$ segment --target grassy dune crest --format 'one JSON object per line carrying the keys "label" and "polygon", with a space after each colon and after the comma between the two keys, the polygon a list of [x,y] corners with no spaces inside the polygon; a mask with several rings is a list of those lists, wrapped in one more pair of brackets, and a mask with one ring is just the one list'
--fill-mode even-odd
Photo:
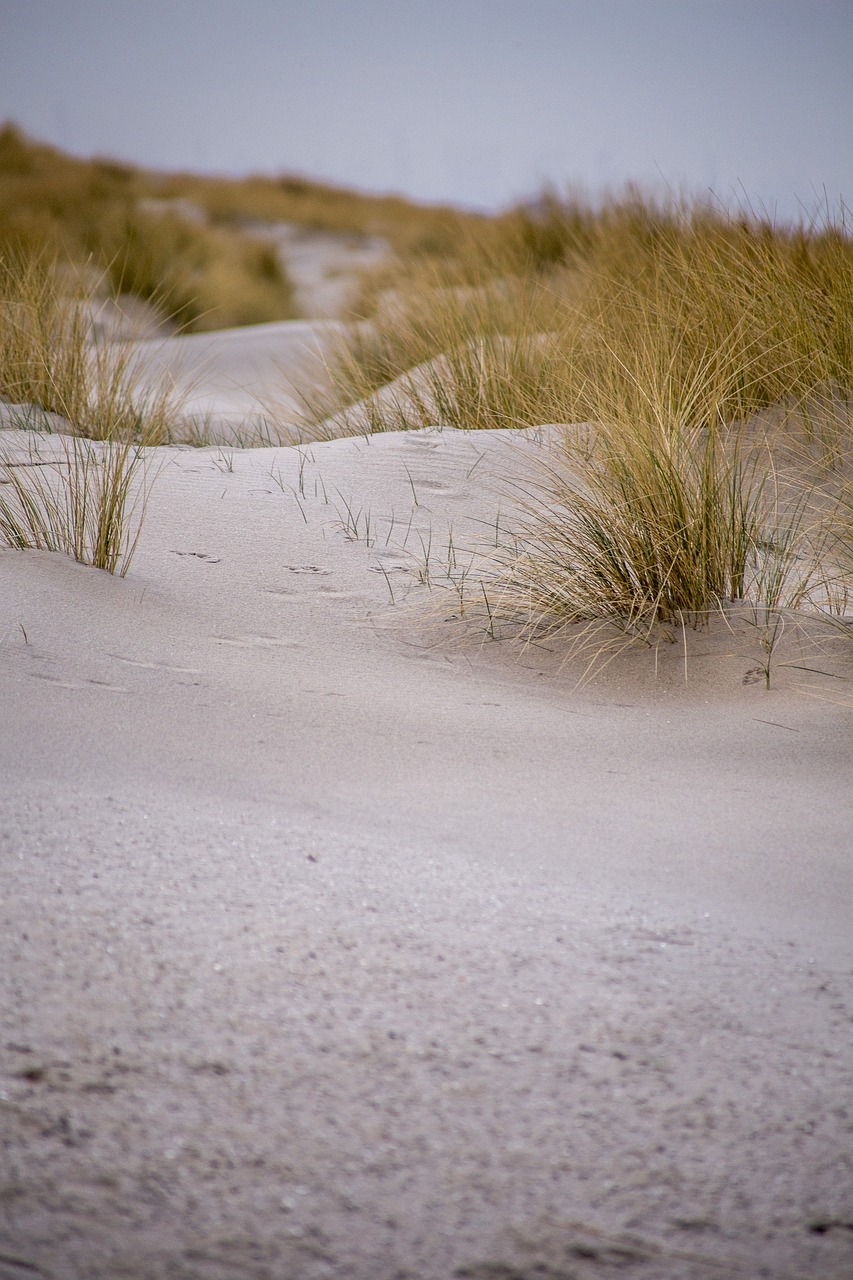
{"label": "grassy dune crest", "polygon": [[235,225],[209,226],[197,210],[162,203],[156,175],[108,160],[79,160],[28,139],[11,124],[0,128],[0,251],[49,256],[80,267],[89,264],[117,292],[126,292],[157,303],[163,313],[183,328],[198,330],[285,319],[293,315],[293,289],[283,266],[271,249]]}
{"label": "grassy dune crest", "polygon": [[0,125],[0,250],[46,253],[78,266],[88,263],[107,275],[112,288],[157,301],[168,316],[190,331],[289,319],[294,315],[294,289],[280,258],[257,232],[281,222],[343,234],[382,236],[403,260],[458,257],[460,244],[485,235],[492,220],[445,207],[422,206],[397,196],[372,196],[291,175],[255,176],[237,180],[182,173],[156,173],[104,158],[82,160],[30,139],[12,123]]}
{"label": "grassy dune crest", "polygon": [[633,195],[596,213],[547,202],[539,239],[529,231],[534,212],[502,220],[460,284],[459,264],[415,266],[394,290],[376,294],[370,317],[349,330],[329,364],[334,396],[313,407],[317,427],[324,419],[359,430],[400,430],[438,422],[459,428],[523,427],[544,423],[586,424],[565,433],[565,445],[524,497],[528,515],[505,557],[500,603],[532,629],[613,621],[637,635],[658,621],[705,618],[725,601],[759,598],[768,609],[800,608],[810,601],[843,612],[849,591],[851,428],[850,397],[853,392],[853,245],[842,217],[795,228],[776,228],[750,216],[730,217],[705,205],[658,206]]}
{"label": "grassy dune crest", "polygon": [[[843,222],[779,230],[752,218],[731,218],[706,206],[657,206],[633,196],[594,213],[566,204],[562,236],[553,200],[546,205],[547,254],[527,228],[537,222],[534,212],[522,210],[494,221],[485,235],[459,240],[455,255],[439,263],[413,258],[367,290],[364,322],[352,326],[331,363],[335,393],[316,410],[343,409],[439,355],[449,356],[451,377],[443,376],[444,393],[456,406],[453,425],[466,427],[585,421],[600,415],[602,398],[623,400],[621,410],[630,417],[647,412],[642,402],[649,376],[654,388],[698,385],[715,376],[715,365],[725,369],[726,397],[720,407],[725,419],[740,418],[785,398],[812,399],[818,387],[848,389],[853,375],[853,245]],[[454,352],[485,351],[476,379]]]}

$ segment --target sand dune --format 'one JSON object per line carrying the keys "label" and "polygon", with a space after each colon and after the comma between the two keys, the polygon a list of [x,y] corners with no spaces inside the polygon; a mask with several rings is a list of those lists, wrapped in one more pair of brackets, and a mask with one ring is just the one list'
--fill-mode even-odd
{"label": "sand dune", "polygon": [[377,268],[389,255],[389,247],[381,237],[343,234],[303,227],[295,224],[282,223],[263,230],[263,237],[273,240],[295,286],[298,314],[305,317],[335,319],[344,314],[362,273]]}
{"label": "sand dune", "polygon": [[[694,638],[686,685],[681,651],[633,656],[581,687],[560,643],[520,650],[462,610],[447,571],[465,563],[475,584],[498,530],[515,519],[507,478],[537,464],[549,434],[428,430],[288,448],[151,450],[149,507],[135,562],[123,581],[47,553],[0,552],[2,947],[3,1021],[0,1106],[5,1141],[0,1276],[179,1277],[492,1278],[624,1274],[655,1278],[849,1276],[853,1255],[849,1120],[853,703],[850,662],[833,656],[780,669],[773,689],[744,681],[755,661],[750,635]],[[151,345],[151,364],[191,381],[208,360],[195,406],[232,423],[261,404],[256,378],[316,339],[316,327],[276,327]]]}
{"label": "sand dune", "polygon": [[135,344],[138,380],[142,395],[165,380],[173,389],[190,437],[233,443],[248,443],[274,434],[300,415],[300,389],[323,383],[323,354],[329,338],[339,330],[335,321],[290,321],[207,333],[150,338]]}

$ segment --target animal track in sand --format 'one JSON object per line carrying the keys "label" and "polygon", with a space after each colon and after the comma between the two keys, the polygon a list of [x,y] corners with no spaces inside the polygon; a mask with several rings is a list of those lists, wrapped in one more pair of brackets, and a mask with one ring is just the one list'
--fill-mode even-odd
{"label": "animal track in sand", "polygon": [[83,691],[92,686],[112,692],[128,693],[130,691],[125,687],[112,684],[108,682],[90,678],[80,681],[64,680],[58,677],[42,672],[31,672],[32,677],[52,683],[60,688],[76,691]]}
{"label": "animal track in sand", "polygon": [[146,661],[130,659],[112,652],[109,656],[127,665],[143,669],[168,671],[183,674],[200,674],[200,669],[176,665],[163,661]]}
{"label": "animal track in sand", "polygon": [[326,586],[320,588],[319,593],[324,599],[329,600],[352,601],[358,598],[356,594],[352,592],[336,590]]}
{"label": "animal track in sand", "polygon": [[268,636],[246,635],[233,637],[217,636],[212,637],[216,642],[224,645],[243,648],[258,649],[285,648],[296,649],[303,647],[296,642],[286,638]]}
{"label": "animal track in sand", "polygon": [[310,598],[314,598],[319,595],[328,600],[353,600],[357,598],[353,592],[339,590],[327,585],[321,585],[314,592],[305,589],[299,590],[286,587],[274,587],[262,588],[263,592],[277,597],[280,601],[303,605]]}
{"label": "animal track in sand", "polygon": [[428,479],[421,477],[415,477],[413,482],[415,487],[418,491],[423,490],[440,495],[447,495],[456,492],[454,488],[439,480]]}
{"label": "animal track in sand", "polygon": [[397,547],[375,547],[371,549],[371,558],[375,561],[390,561],[398,565],[406,562],[401,559],[401,552]]}
{"label": "animal track in sand", "polygon": [[332,574],[332,570],[323,568],[315,565],[287,565],[283,567],[292,573],[303,574],[311,574],[328,576]]}
{"label": "animal track in sand", "polygon": [[173,549],[171,553],[181,557],[190,557],[199,559],[212,564],[221,563],[221,558],[215,557],[207,553],[196,551],[182,551]]}

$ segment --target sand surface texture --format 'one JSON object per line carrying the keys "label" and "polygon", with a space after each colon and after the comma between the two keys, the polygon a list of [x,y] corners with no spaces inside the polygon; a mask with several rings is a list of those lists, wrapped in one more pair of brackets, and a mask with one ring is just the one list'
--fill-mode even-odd
{"label": "sand surface texture", "polygon": [[[276,449],[151,450],[148,514],[131,572],[122,580],[44,552],[0,552],[0,843],[3,871],[0,893],[0,1277],[87,1280],[571,1280],[575,1278],[837,1280],[853,1275],[852,704],[851,662],[834,657],[780,670],[771,690],[742,681],[756,663],[748,633],[722,644],[694,637],[686,685],[680,652],[625,660],[581,688],[559,644],[520,651],[461,608],[446,572],[451,560],[514,520],[505,478],[536,464],[548,433],[426,431]],[[223,362],[263,357],[279,327],[218,341]],[[3,432],[4,445],[24,448],[24,433]]]}
{"label": "sand surface texture", "polygon": [[279,444],[280,435],[289,442],[289,425],[300,418],[303,392],[324,382],[323,360],[328,345],[339,327],[336,321],[289,321],[238,329],[163,338],[156,336],[136,343],[137,368],[142,396],[165,384],[173,389],[190,442],[215,441],[243,446],[265,440]]}

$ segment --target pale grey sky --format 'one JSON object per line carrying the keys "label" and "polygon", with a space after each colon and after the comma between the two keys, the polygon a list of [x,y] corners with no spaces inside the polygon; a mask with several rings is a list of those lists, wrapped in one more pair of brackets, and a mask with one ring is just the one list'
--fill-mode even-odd
{"label": "pale grey sky", "polygon": [[533,193],[547,180],[597,193],[632,181],[699,193],[711,189],[724,201],[740,194],[785,218],[824,197],[853,201],[853,0],[135,0],[0,0],[0,119],[13,119],[33,135],[80,155],[110,155],[155,167],[227,172],[296,172],[366,189],[493,208]]}

